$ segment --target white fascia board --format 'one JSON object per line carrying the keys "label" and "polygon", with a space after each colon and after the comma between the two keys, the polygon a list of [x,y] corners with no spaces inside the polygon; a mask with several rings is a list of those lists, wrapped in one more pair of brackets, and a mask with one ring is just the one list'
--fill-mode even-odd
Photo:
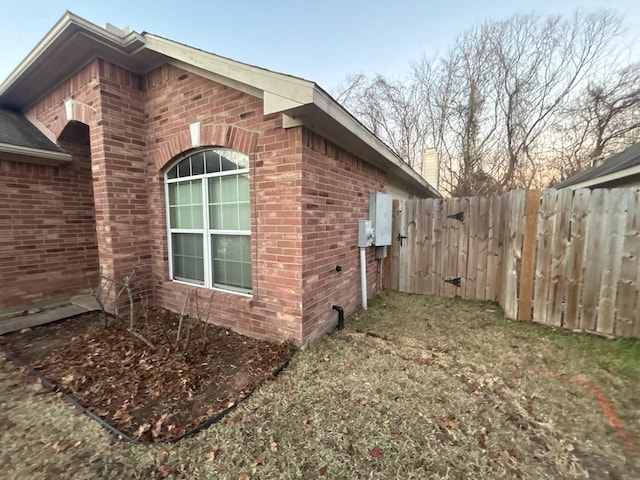
{"label": "white fascia board", "polygon": [[317,86],[314,91],[314,103],[337,122],[357,136],[362,141],[409,177],[422,186],[427,188],[437,197],[442,196],[429,183],[405,162],[401,159],[386,145],[365,127],[325,92]]}
{"label": "white fascia board", "polygon": [[231,80],[263,91],[265,100],[265,114],[274,113],[287,109],[311,103],[314,99],[314,83],[309,81],[260,68],[206,52],[147,33],[144,36],[146,48],[178,61]]}
{"label": "white fascia board", "polygon": [[213,72],[197,67],[191,64],[176,60],[169,60],[167,63],[187,72],[192,73],[196,75],[213,81],[242,92],[258,98],[263,98],[264,94],[262,90],[253,87],[217,74]]}
{"label": "white fascia board", "polygon": [[35,160],[42,160],[42,163],[51,163],[49,161],[58,164],[69,162],[72,160],[72,156],[65,152],[56,152],[28,147],[8,144],[4,143],[0,143],[0,152],[6,153],[23,157],[29,157]]}
{"label": "white fascia board", "polygon": [[609,174],[597,177],[590,180],[585,181],[572,185],[565,187],[574,190],[582,188],[587,188],[596,186],[602,184],[621,179],[629,176],[636,175],[640,174],[640,165],[635,166]]}

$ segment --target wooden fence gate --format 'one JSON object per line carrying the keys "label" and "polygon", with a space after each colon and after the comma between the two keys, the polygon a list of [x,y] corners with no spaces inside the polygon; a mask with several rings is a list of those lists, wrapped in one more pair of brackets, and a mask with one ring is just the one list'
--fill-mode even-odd
{"label": "wooden fence gate", "polygon": [[383,286],[404,292],[496,301],[503,307],[507,317],[611,335],[640,337],[640,188],[625,189],[520,191],[513,191],[501,196],[395,201],[393,217],[394,241],[384,265]]}

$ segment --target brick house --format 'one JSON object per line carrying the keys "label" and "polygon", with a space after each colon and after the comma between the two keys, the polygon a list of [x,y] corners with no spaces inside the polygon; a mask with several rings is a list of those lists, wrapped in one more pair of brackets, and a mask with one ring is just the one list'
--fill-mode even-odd
{"label": "brick house", "polygon": [[[369,191],[388,192],[399,198],[437,196],[436,191],[315,83],[230,60],[154,35],[99,27],[67,12],[0,87],[0,309],[76,294],[96,283],[100,266],[107,275],[120,280],[136,266],[136,297],[179,312],[190,289],[213,304],[208,320],[253,336],[307,342],[336,324],[335,304],[351,312],[360,302],[358,220],[368,217]],[[368,293],[378,290],[380,260],[367,249]]]}

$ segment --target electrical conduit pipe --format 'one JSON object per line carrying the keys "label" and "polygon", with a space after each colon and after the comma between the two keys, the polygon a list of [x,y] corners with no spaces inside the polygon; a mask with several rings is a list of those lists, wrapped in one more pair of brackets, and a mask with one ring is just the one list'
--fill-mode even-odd
{"label": "electrical conduit pipe", "polygon": [[364,247],[360,247],[360,253],[361,275],[362,302],[362,306],[364,310],[367,310],[367,288],[366,265],[366,250]]}

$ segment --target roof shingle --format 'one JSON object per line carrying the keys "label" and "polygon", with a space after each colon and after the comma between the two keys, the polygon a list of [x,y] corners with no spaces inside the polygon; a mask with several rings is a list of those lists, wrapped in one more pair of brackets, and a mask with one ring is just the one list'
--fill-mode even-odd
{"label": "roof shingle", "polygon": [[606,159],[599,165],[587,169],[572,176],[555,186],[554,188],[562,188],[593,180],[600,177],[618,172],[635,166],[640,165],[640,143],[637,143],[620,152],[611,156]]}
{"label": "roof shingle", "polygon": [[64,153],[64,150],[51,141],[26,118],[23,114],[0,107],[0,144],[6,144],[54,152]]}

